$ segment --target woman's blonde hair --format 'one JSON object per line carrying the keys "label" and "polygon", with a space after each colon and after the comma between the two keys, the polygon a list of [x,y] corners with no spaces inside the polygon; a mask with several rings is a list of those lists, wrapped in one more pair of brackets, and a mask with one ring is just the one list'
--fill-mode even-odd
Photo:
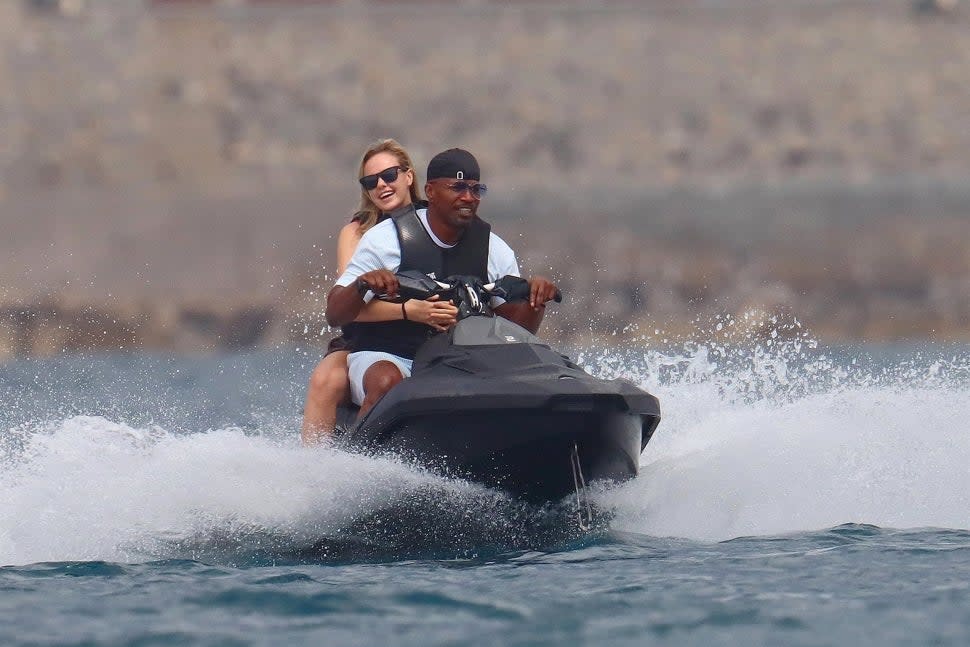
{"label": "woman's blonde hair", "polygon": [[[372,157],[384,151],[395,156],[401,168],[412,171],[413,181],[409,189],[411,202],[416,205],[422,200],[419,188],[417,172],[409,155],[402,145],[395,140],[390,138],[378,140],[369,146],[363,155],[358,172],[358,178],[363,176],[365,166]],[[361,233],[365,232],[376,224],[381,214],[381,210],[371,199],[368,191],[361,187],[361,199],[359,207],[354,216],[354,220],[358,221]]]}

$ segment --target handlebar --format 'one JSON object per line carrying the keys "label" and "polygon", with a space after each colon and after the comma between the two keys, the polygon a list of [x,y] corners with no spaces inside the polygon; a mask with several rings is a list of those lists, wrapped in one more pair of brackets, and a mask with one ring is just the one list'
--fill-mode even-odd
{"label": "handlebar", "polygon": [[[443,281],[432,278],[418,271],[411,270],[395,274],[398,281],[398,295],[392,298],[377,294],[378,298],[397,303],[412,299],[425,300],[436,295],[444,299],[453,301],[460,311],[459,318],[475,314],[484,315],[492,313],[488,302],[495,296],[509,302],[523,302],[529,300],[531,290],[527,280],[520,277],[508,275],[488,284],[482,284],[476,276],[452,276]],[[553,300],[561,304],[562,298],[561,292],[557,290]]]}
{"label": "handlebar", "polygon": [[[492,283],[483,285],[482,289],[490,296],[502,298],[508,301],[527,301],[530,297],[530,287],[528,281],[519,277],[507,275]],[[557,289],[553,299],[557,304],[562,302],[562,293]]]}

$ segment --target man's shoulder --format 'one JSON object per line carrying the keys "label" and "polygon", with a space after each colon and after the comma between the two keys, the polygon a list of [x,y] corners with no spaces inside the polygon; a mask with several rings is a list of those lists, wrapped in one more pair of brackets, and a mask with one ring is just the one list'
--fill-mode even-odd
{"label": "man's shoulder", "polygon": [[490,235],[489,244],[491,249],[504,252],[514,253],[510,245],[497,234],[491,230]]}

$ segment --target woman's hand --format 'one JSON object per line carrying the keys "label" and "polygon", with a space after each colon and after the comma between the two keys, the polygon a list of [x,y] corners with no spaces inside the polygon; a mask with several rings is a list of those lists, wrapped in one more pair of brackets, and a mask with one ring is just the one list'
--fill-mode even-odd
{"label": "woman's hand", "polygon": [[410,300],[404,303],[405,311],[409,320],[425,324],[440,332],[445,331],[457,323],[458,308],[449,301],[441,301],[440,296],[436,295],[426,300]]}

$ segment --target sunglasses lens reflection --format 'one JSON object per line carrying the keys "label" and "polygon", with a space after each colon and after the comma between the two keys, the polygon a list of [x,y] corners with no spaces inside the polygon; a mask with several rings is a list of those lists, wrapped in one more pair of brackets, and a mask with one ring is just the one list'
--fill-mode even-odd
{"label": "sunglasses lens reflection", "polygon": [[470,184],[466,182],[457,182],[450,185],[450,188],[457,193],[461,194],[469,190],[474,198],[480,198],[487,193],[487,186],[484,184]]}

